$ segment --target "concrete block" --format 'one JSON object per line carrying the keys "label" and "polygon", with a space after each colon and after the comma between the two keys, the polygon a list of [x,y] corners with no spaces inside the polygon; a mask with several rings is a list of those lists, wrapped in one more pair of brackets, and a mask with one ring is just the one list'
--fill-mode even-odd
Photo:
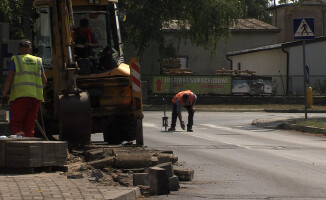
{"label": "concrete block", "polygon": [[149,167],[151,164],[151,156],[149,152],[136,152],[132,153],[129,152],[125,153],[120,153],[116,154],[114,166],[118,168],[129,169],[136,168],[140,168]]}
{"label": "concrete block", "polygon": [[169,182],[165,169],[157,167],[153,167],[149,168],[149,179],[150,193],[154,195],[160,195],[169,194],[170,192],[169,186]]}
{"label": "concrete block", "polygon": [[177,176],[175,175],[171,176],[173,177],[169,177],[169,185],[170,191],[178,191],[180,188],[179,180]]}
{"label": "concrete block", "polygon": [[85,154],[85,160],[87,161],[91,161],[96,160],[102,158],[103,158],[104,154],[104,150],[102,149],[94,149],[87,151]]}
{"label": "concrete block", "polygon": [[173,167],[174,173],[177,177],[178,175],[179,181],[191,181],[193,178],[194,174],[194,170],[181,168],[179,167]]}
{"label": "concrete block", "polygon": [[144,186],[148,186],[149,184],[149,173],[134,173],[133,176],[133,185],[136,186],[140,185]]}
{"label": "concrete block", "polygon": [[151,159],[151,166],[154,166],[158,164],[158,158],[154,156],[152,156]]}
{"label": "concrete block", "polygon": [[102,169],[106,167],[110,167],[114,166],[114,158],[112,157],[107,157],[103,159],[102,159],[89,162],[88,161],[88,165],[90,165],[94,167],[96,169]]}
{"label": "concrete block", "polygon": [[3,136],[7,136],[11,135],[11,131],[9,125],[9,123],[7,122],[0,122],[0,134],[1,136],[5,135]]}
{"label": "concrete block", "polygon": [[162,168],[166,170],[166,173],[168,177],[172,177],[174,175],[173,171],[173,167],[171,162],[166,162],[168,163],[162,163],[157,165],[156,167],[158,167]]}
{"label": "concrete block", "polygon": [[31,167],[42,167],[43,165],[43,159],[41,158],[34,158],[36,159],[31,158],[25,159],[18,158],[14,158],[10,157],[12,158],[7,158],[7,160],[6,167],[11,168]]}
{"label": "concrete block", "polygon": [[95,180],[98,181],[100,180],[98,179],[100,179],[104,176],[102,171],[98,169],[94,169],[93,171],[92,169],[91,177],[95,177]]}
{"label": "concrete block", "polygon": [[158,160],[158,164],[169,162],[176,163],[178,161],[178,157],[174,156],[176,155],[170,154],[158,153],[157,156]]}

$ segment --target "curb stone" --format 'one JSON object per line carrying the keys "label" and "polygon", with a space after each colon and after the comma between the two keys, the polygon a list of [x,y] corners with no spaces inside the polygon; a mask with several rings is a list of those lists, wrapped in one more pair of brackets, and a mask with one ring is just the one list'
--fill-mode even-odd
{"label": "curb stone", "polygon": [[326,129],[323,128],[319,128],[310,126],[300,126],[293,124],[287,123],[283,123],[279,125],[278,126],[277,128],[288,130],[293,130],[302,132],[309,133],[321,134],[326,135]]}
{"label": "curb stone", "polygon": [[252,125],[254,125],[265,128],[272,128],[288,130],[293,130],[301,132],[308,133],[321,134],[326,135],[326,129],[324,128],[319,128],[311,126],[300,126],[298,125],[285,122],[283,122],[292,118],[286,118],[270,119],[266,118],[268,119],[257,119],[252,121]]}

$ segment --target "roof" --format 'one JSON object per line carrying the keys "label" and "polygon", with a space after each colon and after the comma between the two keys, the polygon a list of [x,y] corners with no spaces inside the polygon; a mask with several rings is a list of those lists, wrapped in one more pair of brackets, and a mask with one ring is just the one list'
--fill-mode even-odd
{"label": "roof", "polygon": [[249,49],[240,50],[231,52],[227,52],[226,55],[227,56],[241,55],[242,54],[250,53],[266,50],[270,50],[275,49],[282,48],[282,44],[272,44],[274,45],[269,45],[255,48]]}
{"label": "roof", "polygon": [[277,32],[281,30],[279,28],[267,23],[257,19],[252,18],[250,19],[238,19],[236,25],[235,23],[232,27],[231,25],[231,31],[277,31]]}
{"label": "roof", "polygon": [[[228,52],[225,54],[227,57],[232,56],[239,55],[243,54],[256,52],[260,51],[277,49],[281,48],[285,48],[302,45],[302,41],[301,40],[299,41],[295,41],[283,43],[275,44],[264,46],[259,47],[255,48],[241,50],[230,52]],[[326,41],[326,37],[322,36],[323,37],[318,37],[313,40],[306,40],[306,44],[308,44],[320,42]]]}
{"label": "roof", "polygon": [[[230,27],[231,31],[273,31],[278,32],[281,30],[280,29],[272,25],[257,19],[252,18],[250,19],[237,19],[237,23]],[[184,29],[188,30],[190,29],[190,25],[184,22],[181,22],[177,20],[170,20],[170,21],[163,24],[163,30],[179,30]],[[181,25],[182,27],[179,26]]]}

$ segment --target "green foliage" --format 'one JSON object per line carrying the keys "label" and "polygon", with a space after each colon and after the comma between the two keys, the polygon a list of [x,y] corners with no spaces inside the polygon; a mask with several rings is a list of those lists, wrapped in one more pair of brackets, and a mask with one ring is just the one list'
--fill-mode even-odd
{"label": "green foliage", "polygon": [[269,4],[269,0],[241,0],[242,8],[243,18],[255,18],[263,21],[268,23],[271,21],[271,17],[267,11],[266,10]]}
{"label": "green foliage", "polygon": [[140,55],[147,44],[152,41],[158,42],[159,46],[164,46],[163,25],[172,20],[179,20],[177,24],[179,27],[173,30],[185,39],[190,41],[194,45],[203,47],[209,50],[213,53],[216,53],[218,43],[221,39],[230,38],[230,32],[229,27],[235,20],[241,16],[241,12],[239,12],[241,6],[238,0],[161,0],[130,0],[126,1],[120,1],[120,8],[127,10],[127,20],[123,26],[123,30],[128,39],[136,48]]}
{"label": "green foliage", "polygon": [[3,23],[9,23],[10,25],[10,35],[12,39],[18,39],[23,37],[22,30],[21,30],[19,22],[22,11],[22,7],[24,2],[23,0],[0,0],[0,22]]}
{"label": "green foliage", "polygon": [[325,129],[326,127],[325,119],[321,118],[318,118],[314,119],[303,119],[289,120],[288,123],[293,124],[298,126],[307,127],[312,127]]}
{"label": "green foliage", "polygon": [[270,4],[273,5],[279,5],[286,4],[299,3],[311,1],[312,0],[269,0]]}
{"label": "green foliage", "polygon": [[7,0],[1,0],[0,3],[0,22],[2,23],[9,22],[11,20],[11,16],[12,14],[11,10],[9,6],[9,1]]}

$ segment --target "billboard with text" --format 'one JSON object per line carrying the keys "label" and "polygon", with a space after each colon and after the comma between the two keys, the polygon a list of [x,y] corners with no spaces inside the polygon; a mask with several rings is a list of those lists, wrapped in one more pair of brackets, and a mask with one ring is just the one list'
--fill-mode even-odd
{"label": "billboard with text", "polygon": [[231,94],[231,85],[232,81],[231,76],[172,76],[153,76],[153,83],[152,94],[173,94],[185,90],[190,90],[197,94],[224,94],[226,95]]}

